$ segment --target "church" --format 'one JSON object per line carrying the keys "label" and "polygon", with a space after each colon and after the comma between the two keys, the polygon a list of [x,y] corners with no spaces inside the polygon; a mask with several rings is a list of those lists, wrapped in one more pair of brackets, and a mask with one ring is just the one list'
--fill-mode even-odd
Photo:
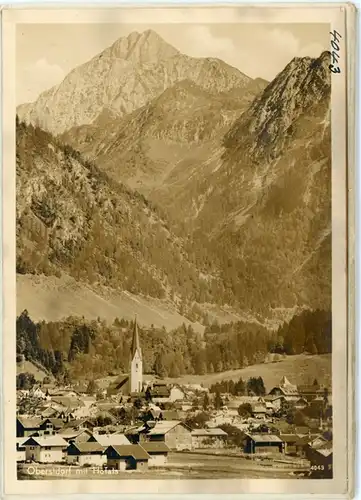
{"label": "church", "polygon": [[140,345],[137,318],[135,318],[133,329],[129,363],[129,374],[120,375],[115,382],[108,387],[108,395],[120,393],[127,396],[143,392],[143,366],[142,353]]}

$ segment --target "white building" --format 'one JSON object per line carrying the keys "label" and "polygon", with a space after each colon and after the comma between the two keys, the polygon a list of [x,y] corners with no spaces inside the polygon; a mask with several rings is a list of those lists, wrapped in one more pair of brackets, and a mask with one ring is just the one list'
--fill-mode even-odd
{"label": "white building", "polygon": [[161,466],[166,464],[168,460],[168,455],[170,451],[169,447],[163,442],[146,442],[141,444],[142,448],[147,452],[150,457],[148,461],[148,466],[151,467]]}
{"label": "white building", "polygon": [[29,439],[26,437],[16,438],[16,458],[17,462],[25,462],[26,458],[26,449],[24,445],[24,443]]}
{"label": "white building", "polygon": [[30,460],[42,463],[58,463],[63,461],[65,457],[65,451],[68,445],[66,441],[58,435],[46,437],[30,437],[22,444],[25,448],[25,454],[26,460]]}
{"label": "white building", "polygon": [[107,457],[105,453],[105,448],[96,442],[83,442],[79,443],[71,443],[67,449],[67,462],[70,464],[82,466],[88,465],[97,466],[101,466],[107,464]]}
{"label": "white building", "polygon": [[194,449],[203,448],[222,448],[225,446],[227,437],[228,437],[227,433],[221,429],[212,427],[214,428],[200,429],[196,429],[192,431],[192,446]]}
{"label": "white building", "polygon": [[133,332],[133,336],[131,350],[130,373],[130,392],[133,393],[142,392],[143,384],[143,373],[142,354],[139,341],[139,336],[138,331],[137,320],[135,319]]}

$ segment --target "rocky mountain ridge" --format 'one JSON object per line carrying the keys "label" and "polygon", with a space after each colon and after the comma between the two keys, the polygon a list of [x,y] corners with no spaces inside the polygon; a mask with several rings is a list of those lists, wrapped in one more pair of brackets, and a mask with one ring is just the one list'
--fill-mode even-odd
{"label": "rocky mountain ridge", "polygon": [[[42,93],[35,103],[20,105],[16,111],[20,120],[28,124],[33,124],[56,135],[60,134],[76,126],[91,124],[104,112],[121,117],[144,105],[178,82],[184,80],[190,80],[206,91],[216,93],[244,87],[252,80],[238,70],[215,58],[196,59],[182,54],[162,39],[158,34],[151,30],[142,33],[132,33],[127,37],[119,39],[110,47],[89,61],[70,72],[60,84]],[[72,103],[71,107],[63,106],[66,102]]]}

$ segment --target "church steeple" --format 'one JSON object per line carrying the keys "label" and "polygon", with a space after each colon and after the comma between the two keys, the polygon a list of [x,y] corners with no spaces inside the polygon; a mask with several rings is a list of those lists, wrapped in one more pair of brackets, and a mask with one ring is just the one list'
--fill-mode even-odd
{"label": "church steeple", "polygon": [[133,329],[133,333],[131,349],[131,353],[132,359],[133,359],[137,351],[138,351],[140,359],[141,357],[142,359],[142,355],[139,340],[138,328],[137,321],[137,317],[135,316],[134,326]]}
{"label": "church steeple", "polygon": [[142,391],[143,385],[143,373],[142,358],[142,354],[140,346],[138,329],[137,318],[135,317],[134,325],[133,329],[131,349],[130,358],[130,388],[132,393],[138,393]]}

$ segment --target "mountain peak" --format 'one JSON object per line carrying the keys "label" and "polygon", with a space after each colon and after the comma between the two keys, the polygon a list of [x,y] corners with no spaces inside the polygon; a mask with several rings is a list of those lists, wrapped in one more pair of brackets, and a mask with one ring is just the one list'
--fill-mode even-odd
{"label": "mountain peak", "polygon": [[253,103],[246,114],[242,115],[235,123],[226,136],[224,145],[231,150],[245,148],[242,139],[248,129],[253,135],[252,155],[256,157],[267,156],[271,159],[277,156],[284,146],[286,141],[292,134],[293,124],[305,111],[311,107],[315,110],[318,105],[328,110],[331,87],[331,80],[328,68],[330,54],[326,50],[318,58],[304,57],[295,57],[290,62],[265,89]]}
{"label": "mountain peak", "polygon": [[123,37],[117,40],[106,52],[113,58],[124,59],[134,63],[139,63],[141,64],[154,62],[167,59],[176,55],[180,52],[169,44],[159,35],[153,30],[149,29],[141,33],[136,31],[129,34],[127,37]]}

